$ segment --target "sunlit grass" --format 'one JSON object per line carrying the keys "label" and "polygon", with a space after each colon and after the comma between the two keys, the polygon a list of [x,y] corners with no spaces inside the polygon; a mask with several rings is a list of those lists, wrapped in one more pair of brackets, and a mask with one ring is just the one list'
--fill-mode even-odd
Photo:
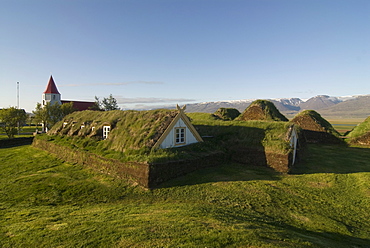
{"label": "sunlit grass", "polygon": [[309,145],[305,158],[294,169],[294,174],[280,175],[268,168],[228,163],[216,167],[206,168],[165,183],[162,188],[150,190],[134,187],[105,175],[94,172],[81,166],[64,163],[43,151],[27,146],[0,149],[0,246],[5,247],[367,247],[370,243],[370,164],[370,150],[340,146]]}

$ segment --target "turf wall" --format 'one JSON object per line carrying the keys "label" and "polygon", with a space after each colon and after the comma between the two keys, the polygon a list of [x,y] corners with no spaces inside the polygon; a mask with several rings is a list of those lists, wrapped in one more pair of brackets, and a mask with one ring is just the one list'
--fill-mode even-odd
{"label": "turf wall", "polygon": [[224,154],[220,153],[211,154],[203,157],[192,160],[171,161],[171,162],[152,164],[147,163],[127,162],[124,163],[114,159],[105,158],[82,150],[77,150],[40,139],[35,138],[33,142],[33,146],[49,152],[53,154],[60,159],[72,163],[80,164],[93,169],[96,171],[120,178],[127,179],[132,183],[136,183],[146,188],[155,188],[161,183],[176,177],[183,175],[200,168],[217,165],[224,159]]}
{"label": "turf wall", "polygon": [[265,152],[264,150],[247,147],[233,147],[231,156],[232,160],[240,163],[253,165],[260,166],[266,166],[274,169],[275,171],[285,173],[289,172],[289,170],[292,164],[292,153],[284,154],[275,153],[271,152]]}

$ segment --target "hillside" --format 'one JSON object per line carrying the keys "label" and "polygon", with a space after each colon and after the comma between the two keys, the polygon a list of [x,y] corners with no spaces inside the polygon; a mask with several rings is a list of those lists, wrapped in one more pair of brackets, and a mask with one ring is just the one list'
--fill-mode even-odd
{"label": "hillside", "polygon": [[325,95],[318,95],[320,96],[313,97],[304,102],[303,102],[299,105],[300,109],[309,110],[319,110],[324,108],[328,108],[337,104],[341,102],[338,98]]}
{"label": "hillside", "polygon": [[370,199],[369,195],[370,181],[369,165],[370,153],[369,149],[355,149],[342,146],[327,146],[310,145],[305,158],[291,175],[280,175],[266,168],[227,163],[217,167],[207,168],[169,182],[162,188],[148,191],[109,177],[86,169],[81,166],[64,163],[43,151],[27,146],[0,149],[0,216],[0,247],[6,247],[263,247],[282,247],[286,248],[305,247],[334,247],[338,248],[357,247],[367,247],[370,243]]}
{"label": "hillside", "polygon": [[368,96],[360,96],[356,98],[341,102],[328,108],[324,108],[320,110],[320,114],[321,114],[327,117],[335,116],[342,117],[361,118],[365,118],[369,116],[370,116],[370,95],[366,95]]}
{"label": "hillside", "polygon": [[[317,111],[326,118],[365,118],[370,115],[370,95],[346,97],[333,97],[325,95],[319,95],[304,101],[298,98],[269,99],[265,99],[274,103],[274,104],[281,113],[291,118],[299,112],[303,110],[313,110]],[[198,112],[213,113],[220,108],[235,108],[242,112],[255,100],[253,99],[249,100],[227,101],[209,102],[190,104],[187,105],[187,112]]]}

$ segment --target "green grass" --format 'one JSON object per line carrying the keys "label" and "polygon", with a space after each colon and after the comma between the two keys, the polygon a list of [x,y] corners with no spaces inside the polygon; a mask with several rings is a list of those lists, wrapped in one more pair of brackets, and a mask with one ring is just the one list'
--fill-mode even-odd
{"label": "green grass", "polygon": [[335,129],[342,135],[346,135],[351,131],[359,124],[365,120],[363,119],[355,118],[349,119],[345,119],[341,118],[343,119],[328,119],[328,120]]}
{"label": "green grass", "polygon": [[292,123],[280,121],[261,121],[257,120],[239,121],[226,121],[218,119],[211,114],[205,113],[189,113],[188,115],[191,119],[193,124],[202,136],[211,136],[214,138],[209,140],[219,145],[221,144],[227,148],[233,146],[238,146],[251,147],[271,152],[275,152],[281,154],[287,154],[291,148],[287,139],[288,128]]}
{"label": "green grass", "polygon": [[370,117],[369,117],[355,127],[348,135],[349,137],[354,138],[361,136],[370,131]]}
{"label": "green grass", "polygon": [[[35,126],[25,126],[21,128],[20,135],[16,134],[15,137],[15,138],[26,137],[32,137],[34,132],[35,132],[37,127]],[[5,133],[0,131],[0,140],[4,139],[8,139],[8,137]],[[38,130],[41,130],[41,128],[39,125]]]}
{"label": "green grass", "polygon": [[112,111],[77,111],[67,116],[61,121],[54,125],[48,133],[51,135],[65,135],[84,138],[85,137],[101,139],[103,126],[107,125],[111,126],[111,130],[107,139],[99,142],[99,150],[105,149],[114,150],[120,152],[125,152],[128,150],[138,150],[147,148],[151,149],[164,131],[165,123],[169,124],[178,112],[173,110],[158,109],[160,110],[142,111],[136,111],[132,110],[122,111],[118,110]]}
{"label": "green grass", "polygon": [[237,118],[240,120],[249,120],[251,119],[249,115],[252,114],[252,119],[256,118],[255,117],[254,114],[249,112],[252,108],[256,107],[260,108],[263,112],[264,113],[264,117],[260,116],[258,119],[262,118],[263,120],[272,121],[288,121],[288,119],[282,114],[280,112],[276,107],[273,102],[267,100],[263,100],[259,99],[254,101],[244,110],[244,112]]}
{"label": "green grass", "polygon": [[309,145],[306,156],[290,175],[280,175],[267,168],[227,163],[217,167],[207,168],[167,182],[162,188],[151,191],[128,185],[124,182],[93,172],[78,165],[73,165],[60,161],[43,151],[27,146],[0,149],[0,235],[0,246],[5,247],[369,247],[370,241],[370,164],[370,150],[337,146]]}
{"label": "green grass", "polygon": [[[57,144],[69,147],[73,149],[80,149],[100,155],[109,158],[115,159],[125,162],[131,161],[157,163],[176,160],[190,160],[202,156],[212,154],[216,151],[221,152],[227,152],[228,148],[234,145],[254,148],[271,152],[275,152],[281,154],[286,154],[290,152],[291,148],[286,136],[290,125],[288,122],[247,121],[223,121],[211,114],[205,114],[197,113],[189,115],[201,136],[213,136],[215,139],[207,139],[203,144],[194,144],[184,147],[178,147],[166,149],[152,149],[147,143],[153,144],[154,136],[158,136],[158,132],[164,132],[163,123],[171,121],[170,116],[178,112],[163,110],[156,110],[154,111],[109,111],[105,112],[89,111],[76,112],[66,117],[68,124],[64,126],[62,121],[58,123],[49,131],[47,135],[38,135],[35,139],[44,139]],[[101,129],[105,122],[103,120],[110,123],[114,123],[108,139],[102,140],[95,136],[98,134],[102,134]],[[147,119],[151,120],[152,124],[146,124]],[[85,123],[85,127],[81,129],[82,123]],[[95,116],[94,124],[91,120]],[[92,126],[97,127],[92,131]]]}

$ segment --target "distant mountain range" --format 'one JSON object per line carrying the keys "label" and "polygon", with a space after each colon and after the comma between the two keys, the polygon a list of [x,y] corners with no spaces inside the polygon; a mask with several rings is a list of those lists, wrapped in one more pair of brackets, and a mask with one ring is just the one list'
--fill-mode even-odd
{"label": "distant mountain range", "polygon": [[[265,99],[272,101],[282,114],[286,115],[289,118],[304,110],[314,110],[321,114],[325,118],[365,118],[370,116],[370,95],[335,97],[324,95],[318,95],[307,100],[303,100],[299,98],[268,99]],[[239,100],[229,101],[207,102],[191,104],[187,104],[187,112],[200,112],[213,113],[218,109],[222,107],[225,108],[235,108],[242,112],[256,99],[251,100]]]}

